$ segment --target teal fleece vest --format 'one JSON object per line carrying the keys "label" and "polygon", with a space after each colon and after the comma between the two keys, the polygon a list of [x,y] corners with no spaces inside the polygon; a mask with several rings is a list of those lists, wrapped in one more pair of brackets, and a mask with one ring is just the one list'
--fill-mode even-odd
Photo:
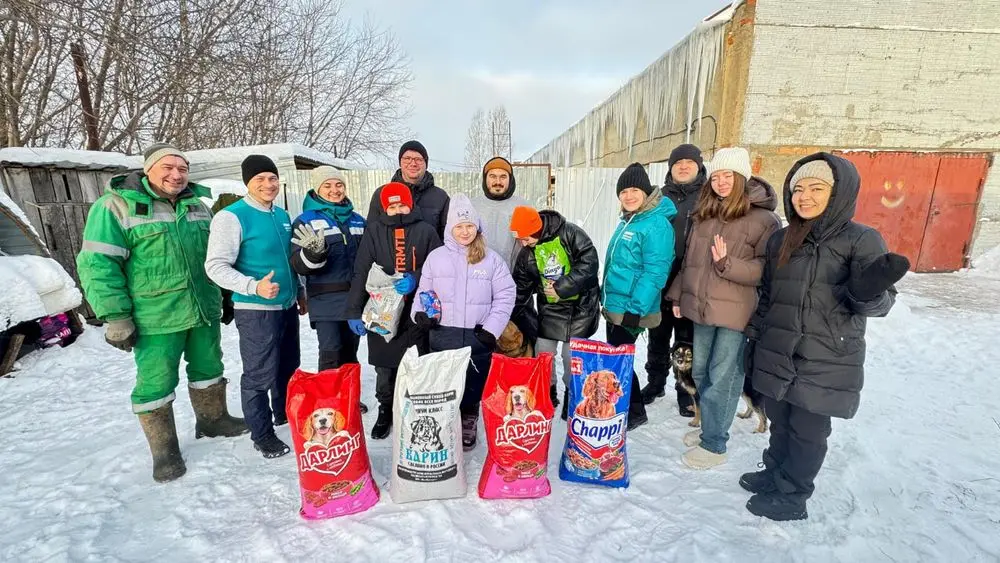
{"label": "teal fleece vest", "polygon": [[298,289],[298,278],[290,266],[291,222],[289,216],[284,209],[274,206],[268,211],[259,210],[248,204],[245,199],[226,207],[226,211],[233,213],[241,223],[242,235],[239,255],[234,265],[235,270],[259,280],[273,270],[274,275],[271,281],[280,285],[278,295],[273,299],[268,300],[256,295],[245,295],[234,293],[233,298],[234,302],[273,306],[279,305],[284,309],[291,307],[296,300]]}

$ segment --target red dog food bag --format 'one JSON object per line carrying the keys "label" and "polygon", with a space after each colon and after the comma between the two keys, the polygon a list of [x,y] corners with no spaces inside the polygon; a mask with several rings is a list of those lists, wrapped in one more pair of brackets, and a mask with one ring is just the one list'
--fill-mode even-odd
{"label": "red dog food bag", "polygon": [[352,514],[366,510],[379,501],[379,491],[372,478],[359,405],[360,395],[360,364],[348,364],[340,368],[314,373],[297,370],[289,382],[287,409],[297,461],[302,499],[300,515],[307,519],[321,519]]}
{"label": "red dog food bag", "polygon": [[494,353],[481,404],[488,447],[488,453],[479,482],[478,491],[482,499],[538,498],[550,494],[551,488],[547,473],[548,452],[554,410],[549,392],[552,361],[552,354],[542,354],[537,358],[512,358]]}

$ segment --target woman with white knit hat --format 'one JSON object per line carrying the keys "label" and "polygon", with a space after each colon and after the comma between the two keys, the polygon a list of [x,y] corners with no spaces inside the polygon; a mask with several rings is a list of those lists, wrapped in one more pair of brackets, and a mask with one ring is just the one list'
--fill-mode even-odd
{"label": "woman with white knit hat", "polygon": [[702,189],[692,215],[693,221],[681,271],[667,292],[676,316],[690,318],[694,324],[692,375],[699,395],[701,429],[685,434],[684,443],[691,448],[682,457],[682,462],[695,469],[706,469],[725,463],[730,427],[734,418],[744,381],[743,355],[745,343],[744,330],[757,305],[757,286],[760,282],[768,237],[779,228],[780,222],[774,211],[778,202],[775,191],[765,180],[752,175],[749,154],[744,148],[724,148],[717,151],[712,161],[705,164],[710,179]]}

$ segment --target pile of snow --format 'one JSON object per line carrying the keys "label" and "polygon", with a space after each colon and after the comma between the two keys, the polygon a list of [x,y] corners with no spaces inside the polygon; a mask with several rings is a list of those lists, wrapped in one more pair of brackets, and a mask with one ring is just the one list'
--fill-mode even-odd
{"label": "pile of snow", "polygon": [[305,158],[318,163],[332,166],[342,169],[361,169],[359,165],[324,152],[296,143],[280,143],[273,144],[193,150],[185,152],[193,169],[199,165],[231,161],[238,163],[251,154],[260,154],[268,156],[280,166],[282,161],[291,162],[297,157]]}
{"label": "pile of snow", "polygon": [[0,300],[0,330],[5,330],[15,324],[71,310],[81,304],[82,296],[69,274],[54,259],[37,256],[0,256],[0,287],[4,288]]}
{"label": "pile of snow", "polygon": [[1000,278],[1000,244],[973,260],[969,275],[974,275],[987,277]]}
{"label": "pile of snow", "polygon": [[117,167],[136,170],[142,168],[142,156],[129,156],[121,153],[53,148],[11,147],[0,149],[0,165],[7,162],[34,166],[50,165],[71,168],[101,169]]}

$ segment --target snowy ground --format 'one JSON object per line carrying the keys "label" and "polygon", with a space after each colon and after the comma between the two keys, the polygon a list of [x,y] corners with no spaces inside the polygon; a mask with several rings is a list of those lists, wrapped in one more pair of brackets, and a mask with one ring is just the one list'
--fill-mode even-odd
{"label": "snowy ground", "polygon": [[[394,505],[386,494],[375,508],[357,516],[317,522],[304,522],[297,514],[299,496],[293,455],[268,461],[253,451],[248,438],[194,441],[194,420],[183,383],[175,405],[188,474],[175,484],[153,484],[146,445],[127,402],[135,370],[131,357],[104,345],[101,330],[89,329],[75,346],[25,357],[14,379],[0,380],[0,489],[0,561],[150,560],[253,561],[820,561],[1000,561],[1000,385],[997,374],[1000,363],[1000,276],[962,274],[909,276],[890,318],[870,322],[867,382],[859,415],[852,421],[835,421],[829,454],[805,523],[777,524],[751,516],[743,507],[749,495],[736,484],[739,473],[754,469],[767,437],[751,434],[752,421],[735,421],[728,465],[710,472],[688,471],[679,460],[687,421],[676,417],[673,399],[657,401],[649,410],[652,422],[629,436],[632,486],[623,491],[553,481],[553,495],[536,501],[482,501],[474,493],[485,452],[483,444],[468,459],[469,496],[459,500]],[[386,482],[392,452],[387,441],[368,443],[377,482]],[[226,375],[237,383],[240,371],[235,328],[225,327]],[[303,324],[303,366],[316,367],[315,335]],[[566,425],[557,420],[549,463],[553,470]],[[365,398],[372,404],[373,371],[364,370]],[[239,411],[236,385],[230,387],[230,406]],[[639,365],[644,361],[645,343],[640,340]]]}

